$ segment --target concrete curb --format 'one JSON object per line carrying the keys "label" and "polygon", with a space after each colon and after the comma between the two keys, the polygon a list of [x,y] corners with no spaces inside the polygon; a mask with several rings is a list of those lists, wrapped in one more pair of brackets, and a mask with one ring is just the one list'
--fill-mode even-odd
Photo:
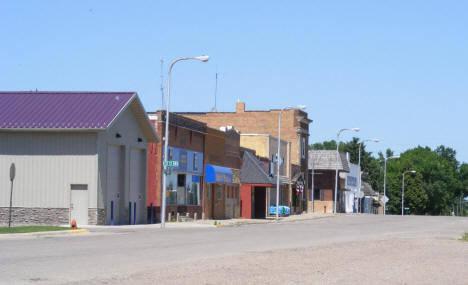
{"label": "concrete curb", "polygon": [[77,229],[75,230],[69,230],[51,231],[37,232],[23,233],[1,234],[0,235],[0,240],[3,239],[28,238],[45,237],[51,236],[49,237],[58,236],[67,236],[79,234],[86,234],[90,232],[86,229]]}

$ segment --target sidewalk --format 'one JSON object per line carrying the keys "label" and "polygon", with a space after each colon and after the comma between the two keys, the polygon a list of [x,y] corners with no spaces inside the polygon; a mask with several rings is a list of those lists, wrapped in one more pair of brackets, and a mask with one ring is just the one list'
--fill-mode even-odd
{"label": "sidewalk", "polygon": [[254,224],[280,223],[294,222],[297,221],[310,220],[323,218],[334,217],[334,214],[317,214],[306,213],[298,215],[292,215],[283,217],[279,217],[278,222],[273,215],[273,217],[268,217],[265,219],[236,219],[214,220],[199,220],[192,223],[209,224],[213,225],[216,220],[217,225],[226,226],[236,226]]}
{"label": "sidewalk", "polygon": [[[274,217],[268,217],[265,219],[236,219],[214,220],[200,220],[189,222],[166,222],[165,225],[166,229],[179,229],[184,228],[188,229],[192,228],[205,228],[228,227],[257,224],[280,223],[288,223],[292,222],[317,219],[333,217],[336,215],[330,214],[302,214],[300,215],[293,215],[284,217],[280,217],[278,221]],[[161,230],[161,223],[155,224],[125,225],[108,226],[110,225],[88,225],[82,226],[77,230],[59,231],[39,232],[12,234],[4,234],[0,235],[0,240],[5,239],[37,238],[44,237],[67,237],[79,234],[114,234],[130,232],[138,230]]]}

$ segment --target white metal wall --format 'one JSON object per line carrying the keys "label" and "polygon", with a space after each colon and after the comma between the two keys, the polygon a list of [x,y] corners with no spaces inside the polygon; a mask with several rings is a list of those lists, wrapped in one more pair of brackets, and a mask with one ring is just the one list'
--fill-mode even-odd
{"label": "white metal wall", "polygon": [[7,207],[9,203],[10,190],[9,169],[10,165],[13,161],[16,166],[16,177],[14,182],[13,207],[37,207],[68,208],[70,204],[70,184],[88,184],[89,207],[96,207],[97,171],[97,160],[96,133],[56,133],[30,132],[26,133],[14,132],[0,132],[0,207]]}

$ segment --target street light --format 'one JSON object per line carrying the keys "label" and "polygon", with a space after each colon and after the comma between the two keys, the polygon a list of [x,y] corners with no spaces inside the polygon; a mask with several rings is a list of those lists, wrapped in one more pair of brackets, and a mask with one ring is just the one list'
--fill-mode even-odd
{"label": "street light", "polygon": [[[386,200],[386,174],[387,164],[387,160],[392,159],[397,159],[401,157],[399,156],[393,156],[385,158],[384,175],[384,199]],[[386,215],[386,204],[388,201],[384,201],[384,205],[383,214]]]}
{"label": "street light", "polygon": [[281,109],[279,113],[278,124],[278,140],[277,145],[278,143],[277,152],[277,170],[276,201],[276,220],[280,219],[279,218],[279,199],[280,171],[280,147],[281,127],[281,119],[282,111],[285,110],[305,110],[307,106],[303,105],[299,105],[295,106],[288,106]]}
{"label": "street light", "polygon": [[413,174],[417,172],[416,170],[411,170],[403,172],[402,183],[402,206],[401,215],[404,216],[404,178],[406,173],[413,173]]}
{"label": "street light", "polygon": [[334,204],[334,209],[333,213],[336,214],[337,193],[338,189],[338,166],[339,148],[339,137],[342,131],[352,131],[359,132],[360,130],[360,128],[345,128],[340,130],[339,131],[337,134],[337,141],[336,160],[336,170],[335,185]]}
{"label": "street light", "polygon": [[164,152],[163,175],[163,187],[161,195],[162,200],[161,211],[161,228],[165,228],[165,221],[166,199],[166,187],[167,173],[168,167],[167,165],[168,157],[169,121],[169,114],[170,92],[170,86],[171,72],[174,64],[180,61],[191,60],[198,60],[203,62],[207,62],[209,60],[209,56],[197,56],[195,57],[183,57],[175,59],[171,64],[168,71],[168,82],[166,104],[165,132],[164,143]]}
{"label": "street light", "polygon": [[[362,141],[361,141],[359,145],[359,146],[358,165],[360,169],[359,175],[358,192],[362,191],[361,190],[362,177],[361,172],[362,174],[361,167],[361,151],[363,143],[372,141],[377,143],[381,140],[377,139],[366,139]],[[360,204],[360,198],[358,198],[358,211],[357,211],[359,214]]]}

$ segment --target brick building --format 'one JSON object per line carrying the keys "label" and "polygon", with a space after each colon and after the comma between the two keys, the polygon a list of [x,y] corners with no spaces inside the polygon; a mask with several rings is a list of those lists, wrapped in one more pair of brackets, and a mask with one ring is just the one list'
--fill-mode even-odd
{"label": "brick building", "polygon": [[[260,161],[264,162],[269,174],[276,177],[277,171],[277,167],[276,163],[272,163],[275,159],[278,149],[278,139],[268,134],[241,134],[240,139],[241,147],[251,149],[255,151],[257,157]],[[291,184],[291,165],[290,161],[291,153],[291,143],[281,139],[280,158],[283,162],[280,166],[280,188],[279,205],[291,207],[294,213],[297,207],[299,211],[298,205],[293,203],[293,194]],[[267,207],[272,206],[276,206],[276,187],[267,188],[266,195]],[[276,179],[273,183],[276,185]],[[298,202],[296,198],[294,202]]]}
{"label": "brick building", "polygon": [[[307,184],[308,162],[307,150],[309,133],[309,125],[312,121],[307,117],[307,113],[299,110],[287,110],[282,113],[281,135],[282,139],[291,142],[291,174],[293,185],[293,192],[297,195],[293,198],[299,199],[300,210],[305,210],[312,207],[304,198],[311,196],[306,193],[299,192],[301,184],[308,190]],[[277,136],[278,130],[278,118],[280,110],[276,109],[265,111],[249,111],[245,110],[245,103],[239,101],[236,105],[236,111],[232,112],[178,113],[179,114],[192,119],[206,123],[208,127],[217,128],[228,125],[233,126],[242,133],[262,133]]]}
{"label": "brick building", "polygon": [[[172,113],[171,112],[169,123],[168,160],[179,161],[178,167],[173,167],[167,177],[166,206],[166,217],[169,212],[174,217],[177,213],[186,214],[192,217],[195,212],[199,218],[202,216],[202,197],[204,166],[204,152],[205,146],[206,124]],[[148,171],[147,206],[149,211],[148,215],[152,221],[160,221],[162,181],[162,170],[164,147],[164,140],[157,143],[149,144],[148,149]],[[159,111],[155,113],[149,113],[149,117],[155,129],[157,130],[161,137],[165,137],[165,125],[166,111]]]}
{"label": "brick building", "polygon": [[206,219],[215,219],[238,218],[240,214],[240,163],[241,165],[240,153],[239,134],[231,127],[221,127],[220,130],[211,128],[207,128],[206,132],[204,157],[205,165],[205,173],[203,203],[203,212]]}

